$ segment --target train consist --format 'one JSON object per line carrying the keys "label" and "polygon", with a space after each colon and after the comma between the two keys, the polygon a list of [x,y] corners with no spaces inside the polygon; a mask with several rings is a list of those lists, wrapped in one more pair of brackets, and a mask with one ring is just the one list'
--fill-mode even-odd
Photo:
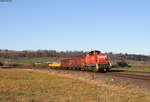
{"label": "train consist", "polygon": [[71,69],[86,70],[90,70],[96,72],[100,71],[102,72],[106,71],[106,72],[110,70],[111,66],[111,64],[109,60],[109,58],[107,54],[100,53],[100,51],[95,50],[90,52],[85,56],[83,57],[70,58],[62,59],[60,62],[60,64],[49,64],[49,67],[52,68],[67,69]]}

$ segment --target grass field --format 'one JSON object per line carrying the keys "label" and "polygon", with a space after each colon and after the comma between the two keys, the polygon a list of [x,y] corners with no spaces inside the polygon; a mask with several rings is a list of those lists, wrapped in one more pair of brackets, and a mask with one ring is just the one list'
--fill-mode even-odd
{"label": "grass field", "polygon": [[10,63],[15,62],[24,66],[31,66],[33,63],[38,62],[44,63],[47,62],[59,62],[59,59],[61,58],[53,57],[47,57],[35,58],[31,58],[25,57],[23,58],[11,59],[7,58],[9,59],[5,58],[0,58],[0,62],[6,63]]}
{"label": "grass field", "polygon": [[127,67],[117,68],[112,68],[112,70],[116,70],[119,71],[117,70],[122,71],[132,71],[145,72],[150,72],[150,63],[149,62],[139,61],[130,61],[132,60],[126,62],[130,65],[131,65],[131,67]]}
{"label": "grass field", "polygon": [[129,89],[123,87],[117,86],[118,87],[108,86],[102,83],[98,86],[80,81],[80,80],[64,77],[65,76],[52,75],[45,73],[27,70],[9,69],[0,69],[0,102],[150,102],[150,96],[140,93],[136,93]]}

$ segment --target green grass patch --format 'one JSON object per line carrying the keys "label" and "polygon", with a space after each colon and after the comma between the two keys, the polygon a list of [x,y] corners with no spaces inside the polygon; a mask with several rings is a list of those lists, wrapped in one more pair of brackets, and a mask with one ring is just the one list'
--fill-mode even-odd
{"label": "green grass patch", "polygon": [[117,87],[119,88],[106,87],[103,85],[98,86],[90,84],[77,80],[69,78],[57,76],[58,75],[50,75],[46,73],[42,73],[33,71],[28,71],[13,69],[0,69],[0,102],[150,102],[149,96],[144,94],[131,92],[131,90],[128,90],[123,88]]}
{"label": "green grass patch", "polygon": [[150,72],[150,63],[149,62],[139,61],[130,61],[132,60],[126,62],[132,67],[128,67],[116,68],[112,68],[112,70],[116,70],[119,71],[117,70],[124,71],[133,71],[146,72]]}
{"label": "green grass patch", "polygon": [[35,62],[39,62],[43,63],[48,62],[59,62],[60,58],[56,57],[47,57],[33,58],[24,57],[24,58],[8,59],[10,58],[0,58],[0,62],[4,63],[5,65],[9,64],[13,62],[15,62],[24,66],[32,66]]}

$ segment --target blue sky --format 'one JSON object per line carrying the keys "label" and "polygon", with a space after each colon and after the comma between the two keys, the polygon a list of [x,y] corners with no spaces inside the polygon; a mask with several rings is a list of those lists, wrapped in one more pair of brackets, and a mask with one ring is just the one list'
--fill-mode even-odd
{"label": "blue sky", "polygon": [[0,2],[0,49],[21,50],[26,50],[51,49],[60,51],[63,50],[82,50],[86,51],[96,49],[103,51],[101,52],[128,53],[143,54],[150,55],[150,1],[148,0],[12,0],[12,2]]}

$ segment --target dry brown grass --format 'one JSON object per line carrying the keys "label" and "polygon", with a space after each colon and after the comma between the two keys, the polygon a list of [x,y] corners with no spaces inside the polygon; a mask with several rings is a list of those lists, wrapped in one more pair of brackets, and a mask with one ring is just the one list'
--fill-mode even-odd
{"label": "dry brown grass", "polygon": [[45,72],[43,73],[35,71],[29,70],[6,69],[0,69],[0,102],[150,102],[150,96],[148,95],[133,92],[132,90],[118,86],[110,86],[106,84],[105,85],[102,81],[98,82],[86,80],[85,78],[76,79],[68,76],[62,75],[57,75],[54,73],[48,74]]}

